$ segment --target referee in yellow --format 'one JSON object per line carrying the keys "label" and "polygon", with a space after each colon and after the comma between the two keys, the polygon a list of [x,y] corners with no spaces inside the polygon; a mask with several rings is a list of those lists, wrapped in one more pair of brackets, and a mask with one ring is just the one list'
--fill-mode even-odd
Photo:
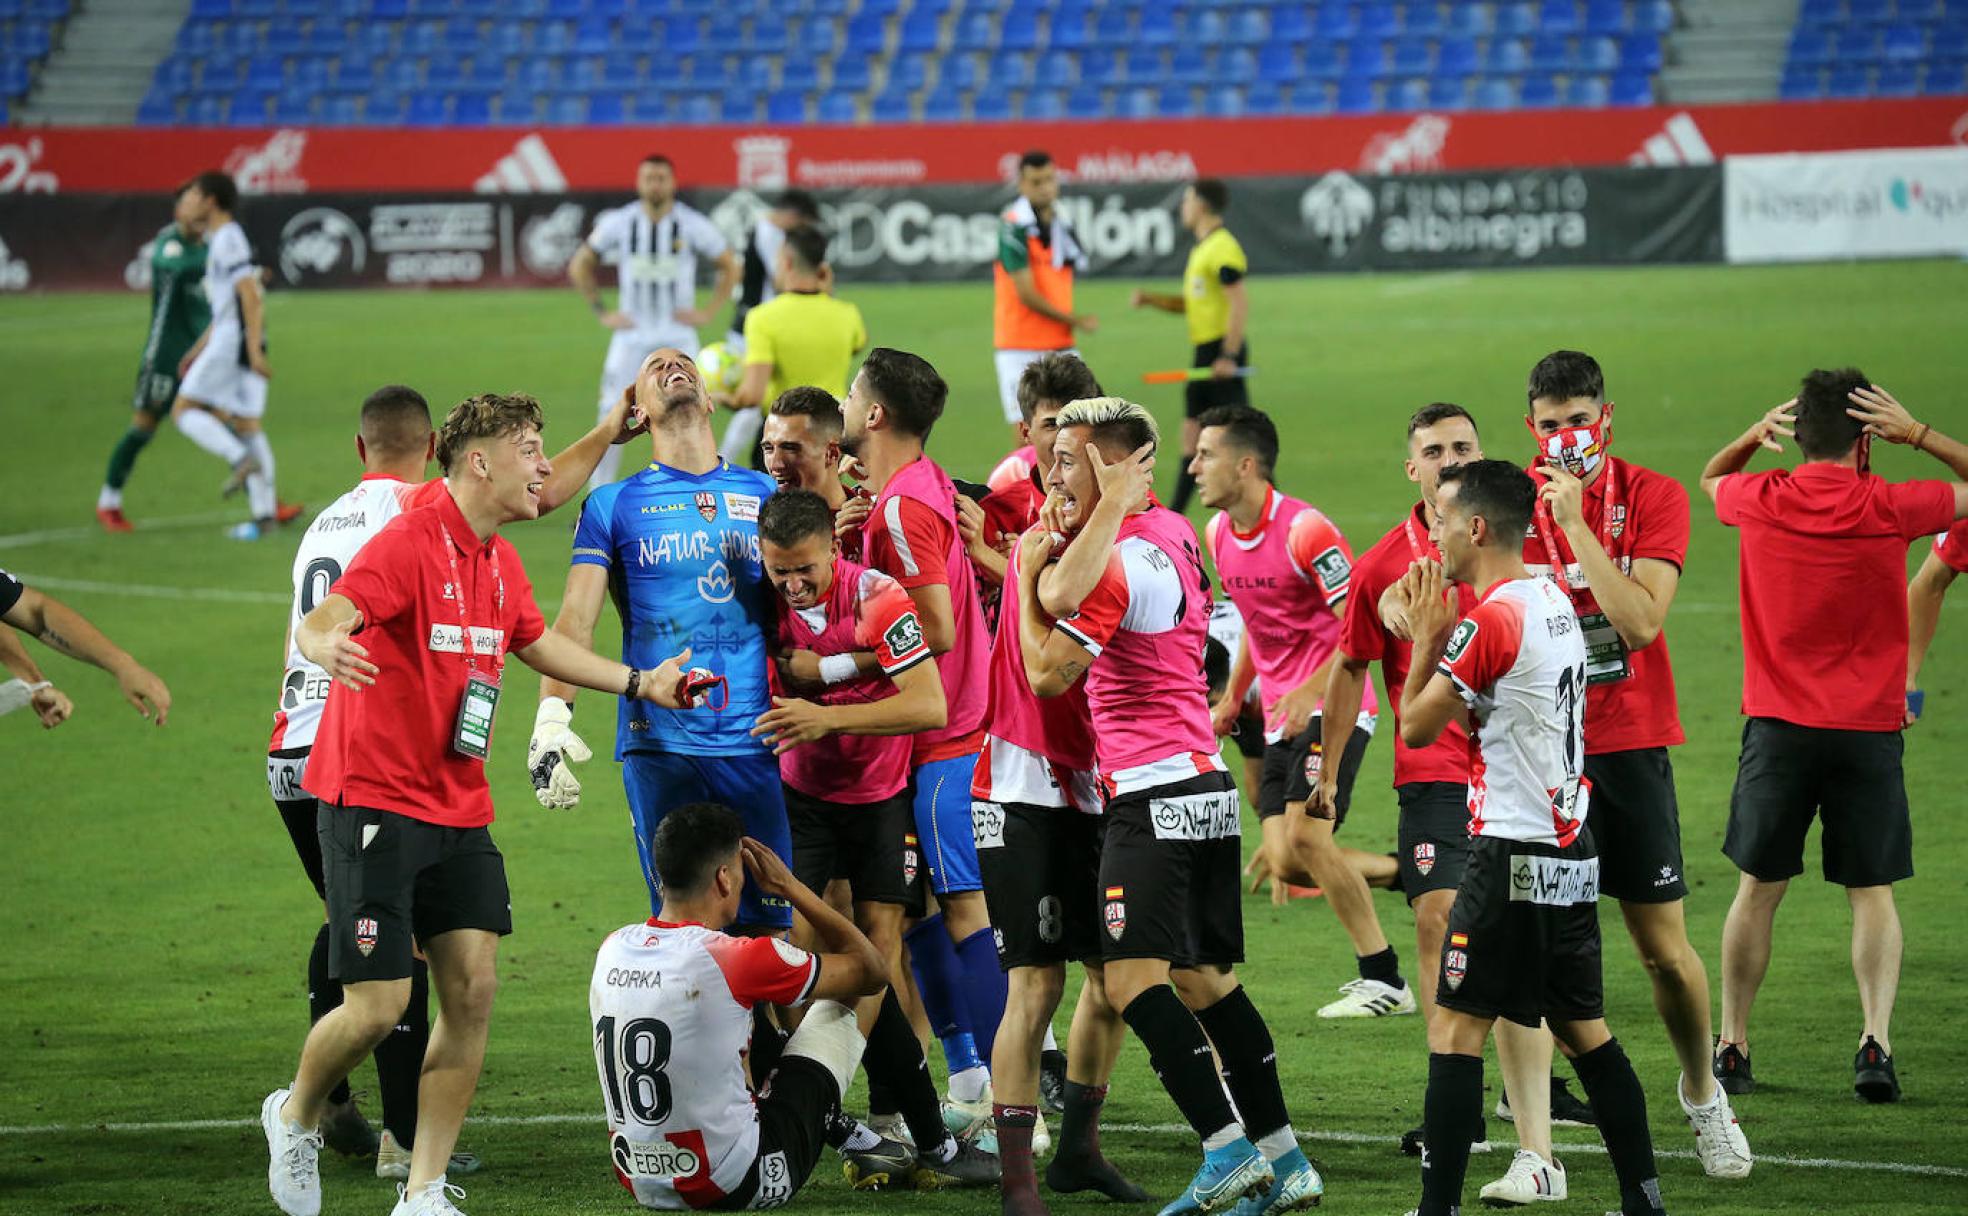
{"label": "referee in yellow", "polygon": [[1189,381],[1186,386],[1183,450],[1172,508],[1179,513],[1186,511],[1196,484],[1187,467],[1194,456],[1200,428],[1196,419],[1216,406],[1230,404],[1249,405],[1246,383],[1237,373],[1249,363],[1246,333],[1248,298],[1244,280],[1248,268],[1244,249],[1223,223],[1229,200],[1228,187],[1219,179],[1198,179],[1185,190],[1180,206],[1180,222],[1197,238],[1186,265],[1183,288],[1180,295],[1134,291],[1130,300],[1134,308],[1148,307],[1184,315],[1194,349],[1192,368],[1209,368],[1210,378]]}
{"label": "referee in yellow", "polygon": [[789,230],[776,258],[777,296],[749,311],[744,321],[745,359],[743,377],[729,404],[737,408],[763,406],[793,386],[817,386],[841,399],[846,396],[855,355],[869,343],[863,317],[856,306],[827,294],[825,270],[828,238],[820,228],[809,225]]}

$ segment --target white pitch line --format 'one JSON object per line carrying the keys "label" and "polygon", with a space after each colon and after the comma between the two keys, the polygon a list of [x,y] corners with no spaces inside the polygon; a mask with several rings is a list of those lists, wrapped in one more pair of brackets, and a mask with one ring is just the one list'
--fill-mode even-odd
{"label": "white pitch line", "polygon": [[[87,1124],[0,1125],[0,1137],[94,1133],[143,1133],[245,1129],[259,1126],[257,1119],[207,1119],[197,1120]],[[1934,1164],[1885,1161],[1860,1161],[1826,1158],[1757,1154],[1757,1164],[1796,1168],[1857,1171],[1968,1179],[1968,1168]],[[601,1125],[605,1121],[597,1114],[557,1113],[521,1116],[472,1116],[467,1124],[494,1126]],[[1399,1136],[1339,1130],[1299,1131],[1300,1141],[1360,1145],[1397,1145]],[[1103,1125],[1102,1131],[1125,1134],[1194,1135],[1188,1125],[1168,1123],[1120,1123]],[[1562,1143],[1563,1152],[1605,1155],[1602,1143]],[[1697,1157],[1692,1151],[1655,1148],[1656,1156],[1692,1160]]]}
{"label": "white pitch line", "polygon": [[[63,541],[90,539],[107,535],[99,525],[80,524],[69,526],[0,535],[0,549],[27,547]],[[239,510],[205,512],[178,516],[141,519],[134,524],[137,531],[158,531],[182,529],[240,520]]]}
{"label": "white pitch line", "polygon": [[20,581],[30,586],[50,590],[101,594],[124,597],[278,605],[288,605],[292,599],[289,595],[272,592],[224,588],[198,588],[74,579],[19,572],[9,572]]}
{"label": "white pitch line", "polygon": [[1451,272],[1427,274],[1382,285],[1379,294],[1383,297],[1402,297],[1427,293],[1448,288],[1460,287],[1472,281],[1473,275],[1467,272]]}

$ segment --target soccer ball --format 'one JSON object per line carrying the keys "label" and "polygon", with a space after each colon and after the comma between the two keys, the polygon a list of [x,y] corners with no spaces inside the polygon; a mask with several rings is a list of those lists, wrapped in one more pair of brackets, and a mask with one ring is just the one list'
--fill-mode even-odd
{"label": "soccer ball", "polygon": [[742,359],[723,342],[719,341],[704,346],[696,355],[696,363],[707,390],[713,393],[734,394],[740,385],[743,371]]}

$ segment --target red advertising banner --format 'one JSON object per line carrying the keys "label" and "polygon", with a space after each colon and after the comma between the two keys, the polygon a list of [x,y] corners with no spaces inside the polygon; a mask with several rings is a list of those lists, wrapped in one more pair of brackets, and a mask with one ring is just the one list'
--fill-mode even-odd
{"label": "red advertising banner", "polygon": [[659,150],[674,159],[687,188],[861,188],[1003,181],[1024,149],[1050,150],[1069,179],[1089,184],[1176,181],[1198,176],[1300,176],[1331,171],[1372,174],[1566,166],[1707,164],[1733,154],[1968,144],[1968,97],[1540,111],[1391,114],[1354,117],[870,126],[485,128],[424,130],[358,128],[210,129],[0,129],[0,192],[148,193],[168,190],[196,170],[224,166],[254,193],[327,193],[390,190],[540,193],[629,187],[636,160]]}

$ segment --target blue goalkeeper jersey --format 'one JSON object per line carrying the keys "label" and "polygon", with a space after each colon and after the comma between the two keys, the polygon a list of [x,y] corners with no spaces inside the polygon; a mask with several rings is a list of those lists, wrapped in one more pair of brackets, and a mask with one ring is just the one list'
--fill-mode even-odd
{"label": "blue goalkeeper jersey", "polygon": [[760,504],[777,487],[769,476],[722,462],[714,470],[697,476],[653,462],[634,476],[593,490],[582,507],[571,561],[606,567],[611,594],[623,623],[622,662],[647,670],[689,646],[692,664],[727,678],[729,700],[724,709],[667,710],[643,701],[620,700],[616,757],[632,751],[660,751],[702,756],[758,755],[767,748],[749,733],[769,704],[768,639],[776,628],[775,608],[761,558],[757,521]]}

